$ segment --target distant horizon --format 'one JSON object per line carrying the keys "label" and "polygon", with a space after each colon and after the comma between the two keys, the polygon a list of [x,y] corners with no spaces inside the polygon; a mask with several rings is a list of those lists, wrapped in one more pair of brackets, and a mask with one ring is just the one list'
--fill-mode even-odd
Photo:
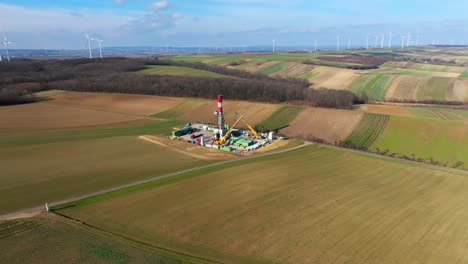
{"label": "distant horizon", "polygon": [[354,47],[363,45],[368,34],[372,43],[384,33],[384,43],[388,41],[390,32],[393,32],[393,46],[399,46],[401,35],[410,35],[413,42],[421,44],[460,44],[468,43],[468,2],[457,3],[456,7],[434,0],[395,1],[335,0],[330,1],[318,0],[312,3],[304,0],[281,1],[277,0],[205,0],[201,1],[179,0],[103,0],[98,2],[81,0],[65,1],[2,0],[0,4],[1,15],[0,20],[0,36],[4,34],[13,44],[12,49],[58,49],[74,50],[87,48],[84,33],[103,40],[103,47],[167,46],[180,47],[217,47],[268,46],[273,39],[277,39],[277,46],[312,46],[314,41],[318,40],[320,46],[335,45],[337,35],[341,35],[346,42],[349,37]]}

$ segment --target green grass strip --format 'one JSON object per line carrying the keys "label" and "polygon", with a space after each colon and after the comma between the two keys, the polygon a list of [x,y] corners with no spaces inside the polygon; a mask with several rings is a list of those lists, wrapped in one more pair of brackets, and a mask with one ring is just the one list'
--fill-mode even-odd
{"label": "green grass strip", "polygon": [[289,126],[292,121],[305,109],[305,107],[297,106],[283,106],[275,111],[275,112],[266,119],[256,125],[255,124],[255,129],[261,131],[276,131]]}
{"label": "green grass strip", "polygon": [[287,64],[287,62],[279,62],[275,64],[264,68],[258,71],[258,73],[268,75],[275,73],[283,69]]}

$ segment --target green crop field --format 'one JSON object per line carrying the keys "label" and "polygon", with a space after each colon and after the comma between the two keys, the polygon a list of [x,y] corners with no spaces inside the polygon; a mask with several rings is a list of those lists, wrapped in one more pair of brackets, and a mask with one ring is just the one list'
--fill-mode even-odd
{"label": "green crop field", "polygon": [[207,77],[222,78],[229,77],[227,76],[216,73],[208,71],[191,68],[187,67],[173,66],[161,66],[157,65],[159,66],[148,66],[147,69],[140,71],[140,72],[145,74],[168,75],[178,75],[182,76],[203,77]]}
{"label": "green crop field", "polygon": [[410,157],[414,156],[428,161],[432,159],[448,166],[453,166],[458,162],[462,162],[465,168],[468,168],[468,138],[466,132],[466,126],[462,120],[443,120],[420,118],[415,118],[395,116],[392,115],[383,133],[372,145],[371,150],[378,148],[382,150],[388,149],[392,152],[406,155]]}
{"label": "green crop field", "polygon": [[117,241],[104,236],[95,230],[74,224],[52,220],[42,219],[34,219],[16,220],[4,222],[0,222],[0,263],[18,264],[29,263],[149,263],[172,264],[181,263],[177,260],[173,260],[169,254],[156,251],[152,252],[145,248],[138,249],[136,244],[129,241],[123,242],[123,240]]}
{"label": "green crop field", "polygon": [[5,134],[0,135],[0,166],[2,170],[0,177],[2,184],[0,188],[0,213],[4,213],[18,209],[40,205],[44,203],[94,191],[150,177],[199,165],[206,164],[206,162],[164,148],[138,139],[137,135],[154,134],[169,134],[174,126],[178,126],[183,123],[179,121],[167,121],[131,127],[76,129],[59,130]]}
{"label": "green crop field", "polygon": [[455,120],[463,120],[468,118],[468,110],[458,109],[454,109],[434,107],[407,107],[407,108],[415,117],[432,118],[440,119]]}
{"label": "green crop field", "polygon": [[268,75],[275,73],[279,71],[285,67],[287,66],[287,62],[279,62],[275,64],[264,68],[258,71],[257,73]]}
{"label": "green crop field", "polygon": [[451,78],[441,77],[433,77],[431,78],[430,78],[426,86],[419,89],[418,90],[417,98],[420,99],[426,99],[439,100],[441,101],[446,100],[447,94],[450,89],[452,89],[454,84]]}
{"label": "green crop field", "polygon": [[459,76],[461,78],[468,78],[468,71],[466,71]]}
{"label": "green crop field", "polygon": [[367,87],[372,87],[372,86],[371,82],[374,81],[374,83],[378,81],[378,79],[383,78],[384,74],[378,74],[380,75],[372,74],[363,74],[353,82],[350,86],[350,90],[358,94],[360,94],[364,91],[365,91]]}
{"label": "green crop field", "polygon": [[381,134],[382,134],[386,127],[389,119],[388,115],[365,113],[363,118],[359,124],[347,139],[344,141],[345,145],[355,148],[364,149],[368,149]]}
{"label": "green crop field", "polygon": [[368,95],[370,99],[382,101],[385,99],[385,96],[389,88],[389,87],[396,76],[394,75],[384,75],[382,76],[379,74],[365,87],[364,92]]}
{"label": "green crop field", "polygon": [[270,131],[279,130],[288,126],[306,107],[294,106],[283,106],[277,110],[269,117],[265,120],[254,126],[256,130],[263,131]]}
{"label": "green crop field", "polygon": [[203,99],[187,99],[178,105],[172,108],[157,114],[156,114],[152,116],[156,118],[171,119],[176,119],[192,109],[196,106],[203,102]]}
{"label": "green crop field", "polygon": [[308,80],[318,75],[319,73],[320,72],[316,69],[314,69],[309,72],[305,74],[300,76],[299,79]]}
{"label": "green crop field", "polygon": [[409,107],[405,108],[414,116],[416,117],[427,118],[433,118],[438,119],[439,117],[432,111],[427,108],[421,107]]}
{"label": "green crop field", "polygon": [[160,184],[154,183],[115,195],[106,195],[69,204],[58,212],[85,222],[90,225],[141,241],[153,246],[224,263],[326,263],[337,262],[360,263],[452,263],[464,261],[468,233],[459,231],[468,229],[466,205],[468,179],[465,174],[427,166],[380,158],[322,147],[309,146],[292,152],[235,163],[188,174],[180,180],[173,180]]}

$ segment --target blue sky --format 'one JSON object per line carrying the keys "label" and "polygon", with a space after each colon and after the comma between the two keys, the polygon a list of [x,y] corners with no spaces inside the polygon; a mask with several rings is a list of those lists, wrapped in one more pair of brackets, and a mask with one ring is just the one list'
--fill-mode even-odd
{"label": "blue sky", "polygon": [[38,48],[75,49],[84,47],[84,31],[103,40],[106,46],[242,46],[269,45],[272,39],[277,39],[278,45],[311,45],[317,38],[319,45],[333,44],[338,33],[351,41],[352,45],[363,45],[368,34],[374,36],[393,31],[397,46],[399,35],[410,33],[414,36],[419,35],[421,42],[427,43],[436,40],[440,42],[468,43],[468,1],[456,1],[424,0],[372,0],[308,0],[119,0],[69,0],[65,1],[41,0],[9,0],[0,2],[0,31],[5,33],[16,48]]}

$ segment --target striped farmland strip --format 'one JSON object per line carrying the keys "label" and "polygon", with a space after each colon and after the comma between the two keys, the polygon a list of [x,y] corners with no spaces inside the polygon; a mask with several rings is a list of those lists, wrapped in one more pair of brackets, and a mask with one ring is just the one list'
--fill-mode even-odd
{"label": "striped farmland strip", "polygon": [[344,142],[345,146],[361,149],[368,149],[372,144],[383,132],[389,120],[389,115],[366,113],[358,126]]}

